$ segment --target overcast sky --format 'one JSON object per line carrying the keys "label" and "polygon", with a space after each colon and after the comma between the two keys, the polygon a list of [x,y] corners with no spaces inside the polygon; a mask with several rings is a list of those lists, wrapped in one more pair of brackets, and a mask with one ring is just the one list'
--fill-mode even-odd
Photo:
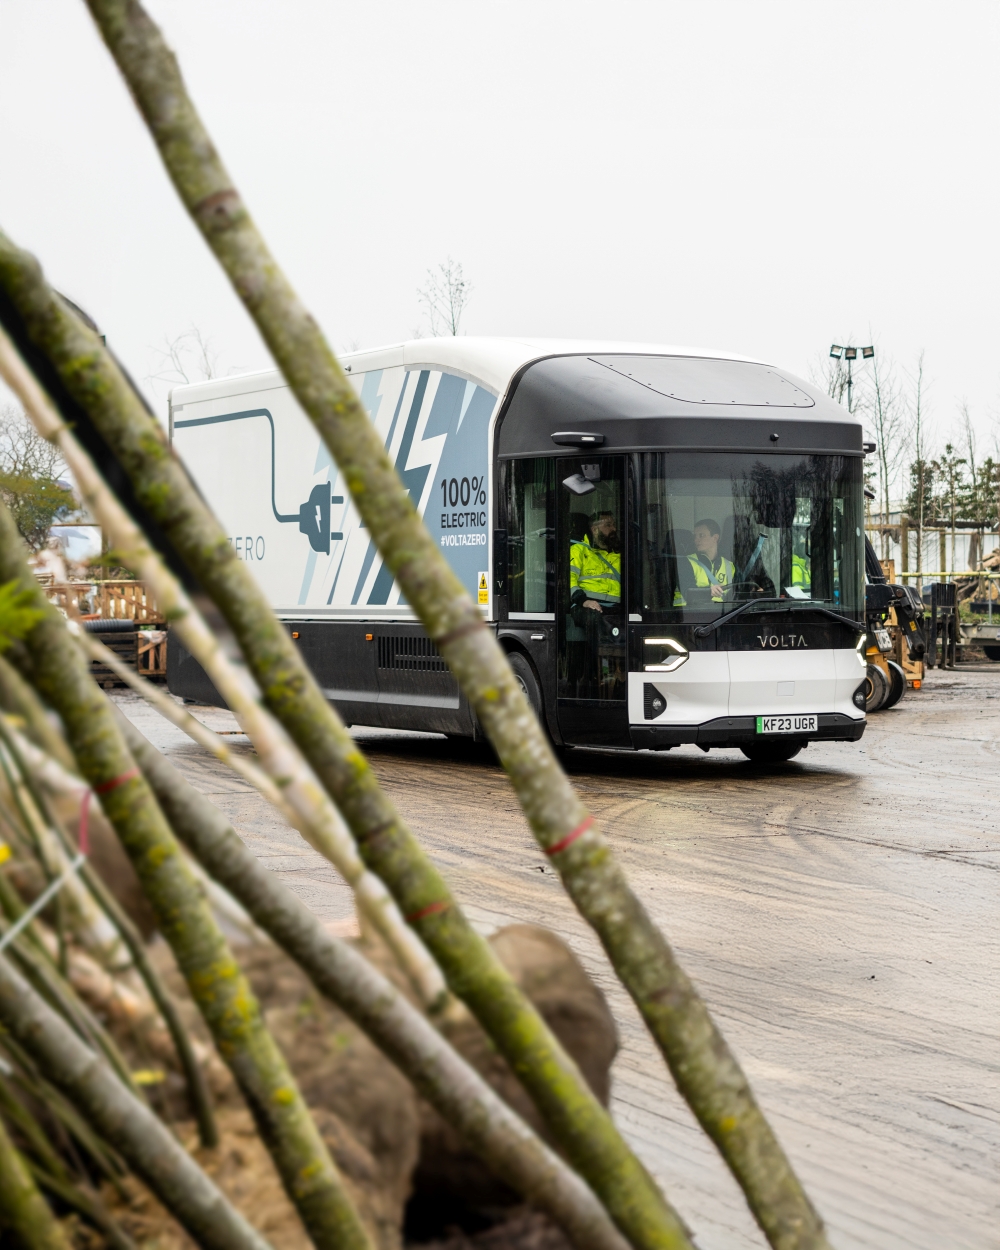
{"label": "overcast sky", "polygon": [[[428,268],[452,255],[476,287],[463,328],[473,334],[607,337],[723,348],[765,359],[807,376],[833,340],[875,341],[903,368],[925,348],[934,423],[941,440],[953,430],[957,403],[968,400],[983,441],[994,442],[1000,405],[998,286],[998,7],[996,3],[638,3],[326,0],[157,0],[152,4],[224,159],[280,261],[338,349],[397,341],[426,326],[416,295]],[[137,114],[80,0],[0,0],[0,227],[39,255],[51,280],[91,312],[139,381],[162,369],[155,348],[195,325],[212,340],[222,372],[267,367],[268,354],[174,196]]]}

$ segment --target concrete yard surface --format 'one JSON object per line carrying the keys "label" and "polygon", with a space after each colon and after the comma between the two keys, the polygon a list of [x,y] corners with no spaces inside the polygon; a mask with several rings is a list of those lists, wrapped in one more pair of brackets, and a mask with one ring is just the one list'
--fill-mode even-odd
{"label": "concrete yard surface", "polygon": [[[896,709],[873,715],[861,744],[813,745],[788,765],[755,769],[735,751],[624,754],[575,750],[562,757],[585,801],[598,816],[633,885],[707,1000],[840,1249],[983,1250],[1000,1246],[1000,828],[1000,665],[986,663],[952,672],[932,671],[922,692],[910,692]],[[622,1130],[691,1226],[702,1250],[765,1246],[736,1186],[674,1089],[668,1072],[594,937],[534,842],[509,784],[487,750],[436,736],[354,729],[381,780],[481,931],[522,921],[548,925],[569,941],[608,997],[620,1029],[621,1050],[614,1069],[613,1112]],[[126,713],[232,820],[251,848],[323,919],[347,919],[353,904],[344,881],[244,784],[130,694],[116,696]],[[236,729],[229,713],[199,706],[190,709],[214,729]],[[232,735],[230,744],[249,751],[246,739]]]}

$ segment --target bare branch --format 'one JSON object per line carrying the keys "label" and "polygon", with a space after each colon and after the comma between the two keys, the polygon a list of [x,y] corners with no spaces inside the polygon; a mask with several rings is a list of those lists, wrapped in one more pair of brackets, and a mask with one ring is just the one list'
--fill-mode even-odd
{"label": "bare branch", "polygon": [[165,334],[162,347],[150,349],[156,359],[156,367],[146,376],[145,381],[150,384],[160,383],[172,386],[210,380],[219,376],[219,354],[210,338],[196,325],[192,324],[186,332],[171,338]]}
{"label": "bare branch", "polygon": [[453,261],[450,256],[438,266],[436,270],[428,270],[426,285],[418,290],[419,301],[426,307],[432,335],[458,336],[463,314],[473,291],[473,286],[464,276],[461,263]]}

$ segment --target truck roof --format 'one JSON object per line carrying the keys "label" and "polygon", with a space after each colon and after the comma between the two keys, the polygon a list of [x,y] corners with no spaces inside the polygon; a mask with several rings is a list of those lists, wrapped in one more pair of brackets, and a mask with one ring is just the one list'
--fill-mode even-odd
{"label": "truck roof", "polygon": [[[512,377],[525,365],[533,361],[560,355],[607,354],[673,356],[738,361],[760,364],[764,362],[729,352],[659,344],[609,340],[455,336],[451,337],[418,339],[338,356],[347,372],[365,372],[402,366],[413,369],[422,366],[445,370],[474,381],[499,395],[504,393]],[[284,386],[285,382],[278,370],[272,369],[175,387],[170,393],[172,405]]]}

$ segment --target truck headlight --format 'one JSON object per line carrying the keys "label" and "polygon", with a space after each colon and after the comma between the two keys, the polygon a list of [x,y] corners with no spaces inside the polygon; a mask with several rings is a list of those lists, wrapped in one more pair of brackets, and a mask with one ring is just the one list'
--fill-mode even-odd
{"label": "truck headlight", "polygon": [[867,669],[867,657],[866,659],[868,634],[867,632],[860,635],[855,648],[859,662],[863,667]]}
{"label": "truck headlight", "polygon": [[648,672],[672,672],[679,668],[689,657],[688,649],[681,643],[673,638],[664,638],[648,637],[643,640],[646,647],[660,648],[660,656],[650,655],[656,662],[644,664],[644,670]]}

